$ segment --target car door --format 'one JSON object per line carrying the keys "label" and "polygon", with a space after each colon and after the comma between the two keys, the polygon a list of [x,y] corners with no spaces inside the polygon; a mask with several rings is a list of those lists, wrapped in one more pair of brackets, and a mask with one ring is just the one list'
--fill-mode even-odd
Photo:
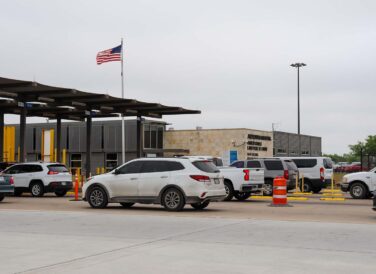
{"label": "car door", "polygon": [[371,181],[370,191],[375,191],[376,189],[376,169],[374,169],[370,171],[370,183]]}
{"label": "car door", "polygon": [[139,181],[140,181],[139,185],[139,197],[154,197],[158,196],[163,187],[167,185],[170,181],[170,174],[169,167],[167,161],[161,160],[150,160],[148,161],[143,161]]}
{"label": "car door", "polygon": [[142,164],[141,161],[133,161],[124,165],[117,169],[113,172],[109,174],[109,178],[107,179],[109,182],[108,184],[112,197],[138,197],[138,186],[139,182],[140,170]]}
{"label": "car door", "polygon": [[31,180],[30,174],[28,173],[28,169],[27,165],[23,165],[19,164],[21,165],[15,165],[7,169],[7,170],[3,173],[12,175],[14,179],[14,186],[17,187],[29,187],[29,183]]}

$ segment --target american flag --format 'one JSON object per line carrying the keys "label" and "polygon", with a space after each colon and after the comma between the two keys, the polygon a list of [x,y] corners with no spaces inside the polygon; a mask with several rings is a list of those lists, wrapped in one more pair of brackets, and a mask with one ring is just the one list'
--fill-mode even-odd
{"label": "american flag", "polygon": [[121,61],[121,59],[122,45],[119,45],[119,46],[106,50],[99,52],[96,57],[97,65],[99,65],[106,62],[117,61]]}

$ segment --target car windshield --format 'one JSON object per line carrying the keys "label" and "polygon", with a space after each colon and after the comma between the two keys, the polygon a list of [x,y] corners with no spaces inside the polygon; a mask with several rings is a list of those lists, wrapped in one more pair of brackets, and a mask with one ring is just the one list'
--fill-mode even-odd
{"label": "car windshield", "polygon": [[209,173],[216,173],[220,172],[216,166],[212,161],[196,161],[191,163],[200,170]]}

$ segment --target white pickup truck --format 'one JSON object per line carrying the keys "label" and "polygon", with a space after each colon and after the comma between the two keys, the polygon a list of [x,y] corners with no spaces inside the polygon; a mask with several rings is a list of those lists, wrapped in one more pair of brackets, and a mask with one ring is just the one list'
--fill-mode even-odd
{"label": "white pickup truck", "polygon": [[263,190],[264,180],[264,169],[260,168],[247,168],[225,167],[222,166],[222,162],[220,158],[208,156],[186,156],[184,157],[202,159],[210,161],[217,165],[217,166],[224,178],[224,182],[227,196],[226,195],[225,201],[232,200],[233,197],[240,201],[248,199],[253,192],[259,192]]}
{"label": "white pickup truck", "polygon": [[342,180],[341,185],[341,190],[344,192],[349,192],[351,196],[355,199],[361,199],[370,198],[376,190],[376,168],[375,168],[367,172],[358,172],[345,175]]}

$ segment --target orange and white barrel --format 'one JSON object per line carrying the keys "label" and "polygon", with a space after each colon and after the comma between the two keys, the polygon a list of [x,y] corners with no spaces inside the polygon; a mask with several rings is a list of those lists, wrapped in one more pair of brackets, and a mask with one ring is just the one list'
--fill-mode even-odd
{"label": "orange and white barrel", "polygon": [[282,177],[277,177],[274,179],[273,188],[273,196],[272,205],[280,206],[287,205],[287,192],[286,179]]}

